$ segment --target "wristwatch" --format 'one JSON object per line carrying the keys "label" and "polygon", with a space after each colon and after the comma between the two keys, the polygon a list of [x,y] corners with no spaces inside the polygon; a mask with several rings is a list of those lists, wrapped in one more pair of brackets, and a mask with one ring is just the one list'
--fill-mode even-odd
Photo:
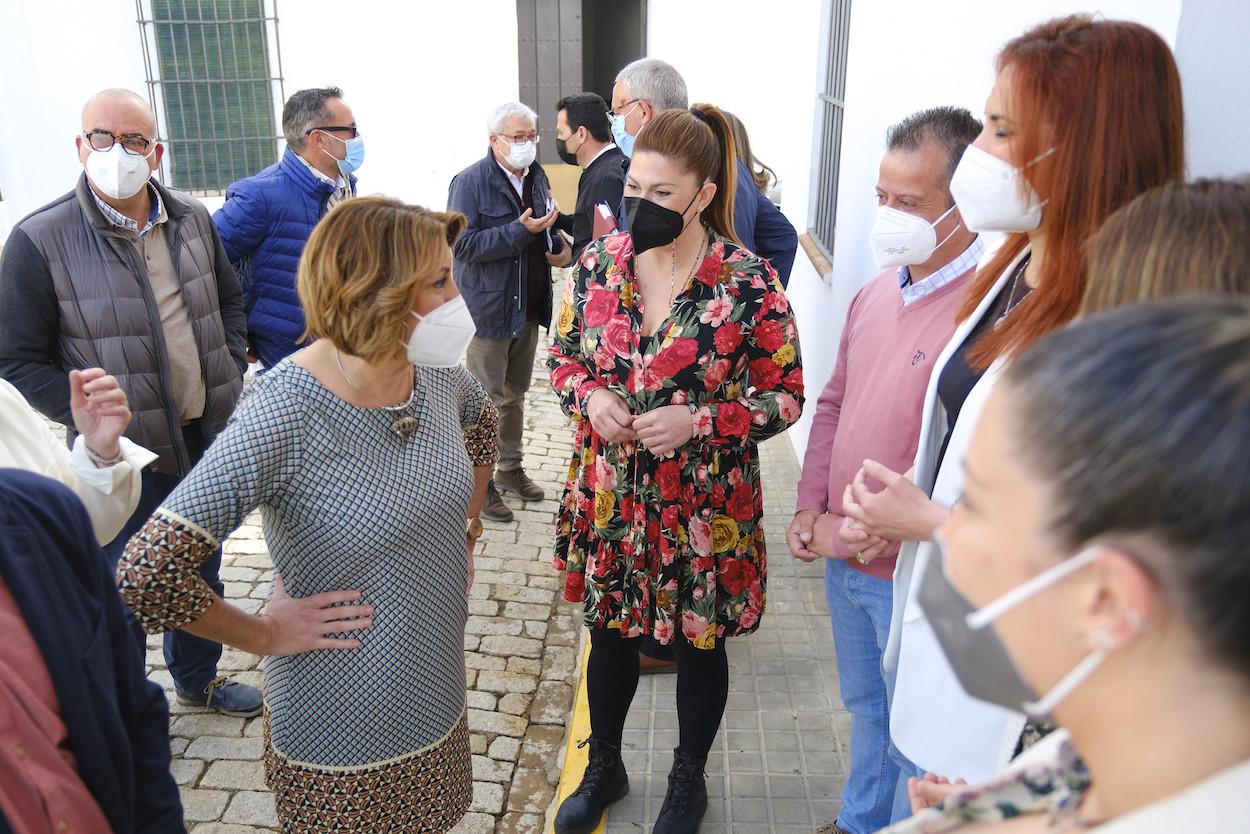
{"label": "wristwatch", "polygon": [[475,540],[479,539],[482,535],[484,531],[484,526],[480,517],[472,517],[467,519],[466,524],[466,536]]}

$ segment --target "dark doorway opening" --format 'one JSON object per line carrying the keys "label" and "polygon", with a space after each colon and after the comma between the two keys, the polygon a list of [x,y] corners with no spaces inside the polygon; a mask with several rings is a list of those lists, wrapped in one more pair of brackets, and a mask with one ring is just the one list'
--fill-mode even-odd
{"label": "dark doorway opening", "polygon": [[645,55],[647,0],[517,0],[519,72],[519,99],[538,113],[540,130],[539,162],[547,164],[559,162],[555,144],[555,106],[563,96],[585,91],[598,93],[610,104],[612,86],[617,72],[626,64]]}

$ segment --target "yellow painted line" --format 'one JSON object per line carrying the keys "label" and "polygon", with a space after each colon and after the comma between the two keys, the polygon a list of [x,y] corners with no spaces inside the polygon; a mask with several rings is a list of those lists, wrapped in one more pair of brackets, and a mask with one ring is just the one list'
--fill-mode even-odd
{"label": "yellow painted line", "polygon": [[[554,808],[558,808],[565,798],[575,790],[580,781],[588,761],[588,748],[578,748],[578,743],[590,735],[590,723],[586,679],[586,670],[589,651],[589,639],[586,639],[579,661],[579,682],[567,735],[567,742],[564,761],[557,793],[557,801]],[[598,826],[592,834],[604,834],[607,816],[606,810]],[[553,827],[548,827],[549,834],[553,834]]]}

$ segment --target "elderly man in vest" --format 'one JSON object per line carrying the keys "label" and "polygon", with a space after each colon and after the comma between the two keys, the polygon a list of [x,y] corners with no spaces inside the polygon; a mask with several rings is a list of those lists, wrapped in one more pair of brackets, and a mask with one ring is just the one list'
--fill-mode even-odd
{"label": "elderly man in vest", "polygon": [[255,175],[233,183],[226,191],[226,201],[213,217],[228,257],[244,281],[249,343],[254,355],[268,368],[299,348],[305,324],[295,285],[298,262],[312,229],[333,206],[355,194],[356,178],[352,175],[364,160],[364,140],[359,137],[354,115],[337,86],[300,90],[287,99],[283,112],[283,131],[287,146],[281,160]]}
{"label": "elderly man in vest", "polygon": [[522,467],[523,403],[530,383],[540,327],[549,326],[552,310],[551,266],[568,266],[572,250],[552,228],[559,216],[545,171],[536,161],[538,134],[536,113],[526,105],[510,101],[496,108],[488,122],[489,148],[484,158],[455,175],[449,188],[448,209],[466,215],[467,228],[454,244],[454,275],[478,331],[467,351],[467,368],[489,394],[500,414],[500,458],[481,515],[489,521],[513,521],[512,510],[501,500],[500,492],[511,492],[526,501],[542,501],[545,492],[529,478]]}
{"label": "elderly man in vest", "polygon": [[[241,391],[246,359],[245,322],[239,285],[207,211],[196,199],[150,180],[165,152],[156,139],[156,120],[144,98],[128,90],[109,89],[92,96],[83,109],[77,152],[85,170],[75,189],[23,219],[12,231],[0,260],[0,373],[47,417],[73,428],[68,370],[101,367],[117,378],[128,397],[133,416],[126,434],[159,456],[143,474],[140,501],[134,514],[105,551],[115,565],[125,544],[225,426]],[[216,677],[222,646],[180,631],[165,635],[165,655],[181,703],[207,705],[227,714],[248,716],[260,713],[261,695],[255,688]],[[201,567],[202,576],[220,593],[220,550]]]}

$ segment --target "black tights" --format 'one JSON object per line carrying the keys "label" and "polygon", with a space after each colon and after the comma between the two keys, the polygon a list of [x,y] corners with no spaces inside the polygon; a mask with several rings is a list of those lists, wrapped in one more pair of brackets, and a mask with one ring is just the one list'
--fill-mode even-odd
{"label": "black tights", "polygon": [[[677,703],[679,726],[679,745],[683,752],[697,759],[705,759],[710,750],[724,713],[728,692],[728,662],[723,640],[717,640],[715,648],[708,650],[694,648],[680,633],[673,639],[678,664]],[[592,736],[619,747],[628,710],[636,691],[639,677],[638,651],[641,638],[623,638],[617,629],[593,628],[591,632],[591,647],[587,670],[587,684]]]}

